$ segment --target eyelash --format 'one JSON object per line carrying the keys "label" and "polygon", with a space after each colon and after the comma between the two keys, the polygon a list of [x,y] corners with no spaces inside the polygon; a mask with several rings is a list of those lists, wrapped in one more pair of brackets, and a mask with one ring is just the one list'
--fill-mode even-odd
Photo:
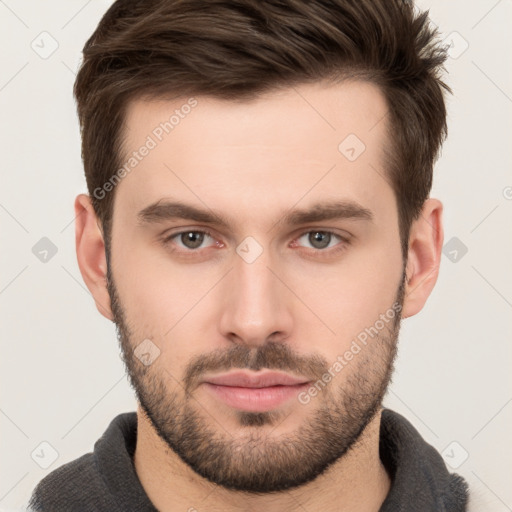
{"label": "eyelash", "polygon": [[[346,249],[346,246],[350,244],[349,238],[341,236],[341,235],[333,231],[317,229],[310,229],[299,234],[293,241],[297,240],[310,233],[314,233],[318,232],[332,235],[340,239],[341,243],[331,248],[321,249],[314,249],[306,248],[319,254],[326,253],[321,256],[331,256],[340,252]],[[164,246],[168,246],[174,238],[176,238],[185,233],[198,233],[206,235],[215,240],[213,233],[207,230],[203,230],[187,229],[168,236],[164,237],[163,242]],[[190,254],[199,252],[199,249],[178,249],[177,252],[181,252],[184,254]]]}

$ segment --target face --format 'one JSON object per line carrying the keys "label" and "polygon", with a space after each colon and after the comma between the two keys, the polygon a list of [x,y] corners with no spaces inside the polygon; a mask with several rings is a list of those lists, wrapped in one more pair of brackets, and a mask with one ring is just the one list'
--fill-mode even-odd
{"label": "face", "polygon": [[[204,97],[167,101],[135,101],[127,109],[125,152],[126,161],[138,150],[137,161],[117,186],[107,278],[111,304],[129,377],[142,408],[157,433],[179,457],[201,476],[228,488],[256,492],[270,492],[298,486],[312,480],[346,453],[378,411],[391,375],[399,329],[404,280],[395,196],[386,179],[382,150],[387,143],[386,102],[376,86],[360,83],[306,85],[269,94],[249,102],[232,102]],[[164,124],[175,113],[172,127]]]}

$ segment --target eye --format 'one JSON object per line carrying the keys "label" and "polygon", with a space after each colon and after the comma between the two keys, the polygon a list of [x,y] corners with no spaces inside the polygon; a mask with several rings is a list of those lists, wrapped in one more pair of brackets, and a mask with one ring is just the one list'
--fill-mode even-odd
{"label": "eye", "polygon": [[[183,232],[176,233],[164,239],[164,244],[169,244],[176,238],[176,244],[183,249],[193,251],[201,247],[205,239],[209,238],[213,240],[211,233],[207,231],[193,230],[181,231]],[[214,243],[218,244],[217,242]]]}
{"label": "eye", "polygon": [[[300,246],[304,243],[310,244],[310,249],[316,252],[321,253],[331,254],[345,249],[350,242],[348,238],[342,236],[331,231],[317,230],[311,230],[303,233],[291,243],[290,247],[295,247]],[[211,232],[202,230],[189,230],[191,229],[171,234],[163,239],[163,244],[177,246],[174,250],[185,252],[199,252],[198,250],[202,248],[206,248],[210,246],[223,247],[222,242],[217,241]],[[204,244],[209,239],[213,241],[209,246]],[[297,241],[301,241],[304,238],[303,242],[298,244]]]}
{"label": "eye", "polygon": [[314,230],[303,233],[297,240],[305,239],[307,243],[311,244],[312,248],[313,249],[322,251],[326,249],[340,245],[339,243],[332,244],[332,242],[336,242],[336,239],[341,240],[343,248],[347,243],[348,245],[348,240],[340,235],[330,231]]}

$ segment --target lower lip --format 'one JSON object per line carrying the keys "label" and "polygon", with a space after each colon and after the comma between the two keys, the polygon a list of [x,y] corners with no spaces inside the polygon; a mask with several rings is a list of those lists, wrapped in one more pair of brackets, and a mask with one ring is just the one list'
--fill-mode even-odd
{"label": "lower lip", "polygon": [[276,408],[283,404],[292,398],[296,398],[299,393],[308,387],[308,383],[293,385],[286,385],[257,388],[237,387],[218,385],[206,382],[202,385],[227,405],[240,410],[255,412],[265,412]]}

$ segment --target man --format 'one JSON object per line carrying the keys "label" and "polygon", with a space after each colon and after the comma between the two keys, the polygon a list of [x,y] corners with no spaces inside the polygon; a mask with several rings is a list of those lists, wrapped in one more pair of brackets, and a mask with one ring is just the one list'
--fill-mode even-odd
{"label": "man", "polygon": [[430,197],[433,165],[446,132],[445,85],[439,76],[445,56],[427,17],[402,0],[273,1],[119,0],[113,4],[84,48],[84,58],[74,86],[82,132],[82,152],[89,194],[76,197],[76,244],[79,267],[100,313],[116,324],[126,368],[140,405],[137,411],[116,416],[92,452],[51,472],[35,489],[29,506],[41,511],[293,511],[464,511],[468,500],[467,483],[459,476],[448,472],[440,456],[401,415],[381,407],[393,370],[401,319],[420,312],[437,281],[443,237],[441,202]]}

